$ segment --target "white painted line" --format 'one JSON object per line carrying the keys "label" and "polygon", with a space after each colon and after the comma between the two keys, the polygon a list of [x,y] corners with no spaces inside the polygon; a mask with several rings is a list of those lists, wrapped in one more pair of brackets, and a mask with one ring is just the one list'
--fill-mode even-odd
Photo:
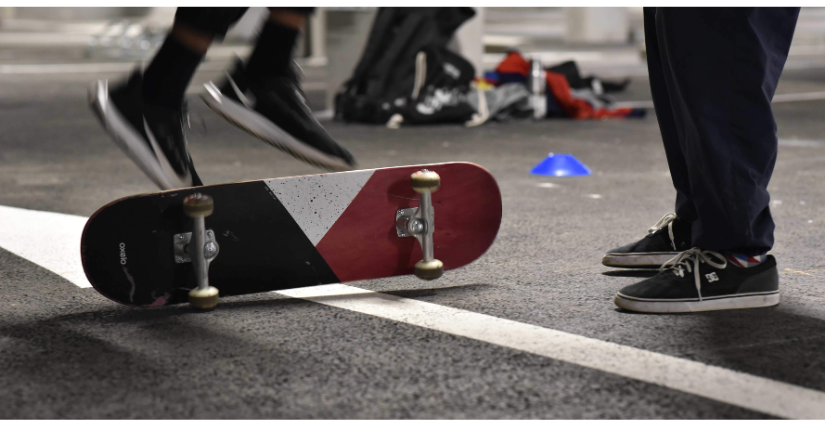
{"label": "white painted line", "polygon": [[647,109],[653,109],[654,107],[653,101],[628,101],[624,102],[617,102],[614,107],[621,108]]}
{"label": "white painted line", "polygon": [[775,95],[773,99],[773,103],[793,102],[800,101],[817,100],[821,100],[825,99],[825,91],[820,91],[818,92],[797,93],[789,94],[779,94]]}
{"label": "white painted line", "polygon": [[[491,316],[366,290],[342,284],[334,284],[279,291],[275,293],[408,324],[509,348],[645,382],[779,417],[796,418],[825,418],[825,393],[777,381],[688,360]],[[80,237],[87,218],[77,216],[0,206],[0,247],[52,271],[81,287],[90,287],[83,272],[79,252]]]}
{"label": "white painted line", "polygon": [[804,147],[821,147],[825,146],[825,141],[820,140],[804,139],[779,139],[778,142],[779,146]]}
{"label": "white painted line", "polygon": [[[24,65],[20,64],[0,65],[0,75],[35,75],[68,74],[128,73],[140,66],[140,61],[125,63],[89,63],[67,64],[44,64]],[[231,69],[232,63],[225,61],[209,61],[201,64],[197,71],[217,72]],[[301,84],[304,91],[321,91],[326,90],[327,85],[323,82],[306,82]],[[203,92],[202,85],[194,85],[187,90],[187,94],[195,94]]]}
{"label": "white painted line", "polygon": [[322,304],[417,326],[526,352],[704,397],[759,412],[786,418],[825,418],[825,393],[752,375],[688,360],[509,320],[420,301],[370,291],[341,284],[335,284],[275,292],[288,297],[304,299]]}
{"label": "white painted line", "polygon": [[77,34],[33,32],[4,32],[0,33],[0,46],[7,48],[12,47],[28,48],[37,47],[44,47],[65,48],[73,46],[85,46],[90,38],[89,34]]}
{"label": "white painted line", "polygon": [[[127,62],[98,62],[76,63],[32,64],[10,64],[0,65],[0,75],[28,75],[49,74],[88,73],[129,72],[142,64],[146,60],[135,59]],[[235,56],[232,51],[222,56],[217,55],[213,58],[207,57],[207,60],[200,64],[197,71],[222,71],[231,68]],[[317,68],[319,63],[323,62],[326,58],[310,58],[310,60],[295,61],[300,63],[303,68]],[[318,82],[316,83],[303,83],[303,89],[308,90],[320,90],[326,87],[326,83]]]}
{"label": "white painted line", "polygon": [[80,240],[87,218],[73,215],[29,210],[4,206],[0,206],[0,247],[16,255],[26,259],[62,277],[80,287],[91,287],[83,271],[80,254]]}
{"label": "white painted line", "polygon": [[[91,73],[128,72],[140,66],[141,60],[136,60],[133,62],[117,62],[85,63],[43,64],[14,64],[0,65],[0,74],[7,75],[50,74],[83,73]],[[201,64],[198,69],[200,71],[221,71],[231,67],[231,62],[223,60],[224,61],[208,61]]]}
{"label": "white painted line", "polygon": [[[825,91],[821,91],[817,92],[798,93],[786,94],[778,94],[774,96],[772,103],[781,103],[805,101],[825,100]],[[653,101],[643,100],[645,101],[632,101],[618,102],[614,105],[617,107],[628,108],[653,109],[654,107]]]}
{"label": "white painted line", "polygon": [[93,73],[116,72],[127,72],[137,67],[136,63],[84,63],[80,64],[46,64],[24,65],[13,64],[9,65],[0,65],[0,74],[7,75],[38,74],[55,74],[78,73]]}

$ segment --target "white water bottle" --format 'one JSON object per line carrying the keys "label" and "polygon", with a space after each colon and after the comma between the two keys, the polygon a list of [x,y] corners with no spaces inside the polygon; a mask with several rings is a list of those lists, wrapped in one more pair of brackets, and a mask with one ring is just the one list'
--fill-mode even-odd
{"label": "white water bottle", "polygon": [[533,118],[537,120],[545,118],[547,112],[546,73],[540,60],[536,58],[533,58],[530,63],[531,67],[531,72],[529,78],[529,87],[531,94],[531,105],[533,109]]}

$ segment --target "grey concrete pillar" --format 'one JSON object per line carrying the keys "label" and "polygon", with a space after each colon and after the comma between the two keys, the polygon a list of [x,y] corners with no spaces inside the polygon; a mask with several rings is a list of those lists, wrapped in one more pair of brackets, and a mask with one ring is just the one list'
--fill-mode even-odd
{"label": "grey concrete pillar", "polygon": [[476,16],[464,23],[457,31],[454,37],[454,46],[451,42],[451,48],[471,62],[475,68],[476,76],[483,76],[484,68],[484,63],[483,59],[484,53],[484,43],[483,39],[484,33],[485,8],[481,7],[475,8]]}
{"label": "grey concrete pillar", "polygon": [[326,10],[326,50],[328,59],[326,84],[327,92],[326,105],[329,110],[334,109],[334,98],[341,86],[351,75],[357,63],[360,59],[378,8],[331,8]]}
{"label": "grey concrete pillar", "polygon": [[327,10],[324,8],[317,8],[315,12],[310,18],[309,33],[310,46],[309,47],[310,58],[317,61],[327,59],[327,38],[326,34],[327,30]]}
{"label": "grey concrete pillar", "polygon": [[630,17],[626,8],[594,7],[581,8],[569,7],[565,9],[567,26],[566,30],[565,41],[571,43],[623,43],[627,41],[630,29]]}

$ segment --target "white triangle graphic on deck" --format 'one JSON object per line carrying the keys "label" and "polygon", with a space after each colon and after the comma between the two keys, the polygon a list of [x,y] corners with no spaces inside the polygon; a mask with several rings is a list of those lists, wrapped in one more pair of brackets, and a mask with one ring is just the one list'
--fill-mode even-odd
{"label": "white triangle graphic on deck", "polygon": [[4,206],[0,206],[0,248],[8,251],[53,272],[80,287],[91,287],[83,271],[80,250],[81,235],[88,218],[65,214],[30,210]]}
{"label": "white triangle graphic on deck", "polygon": [[350,204],[372,175],[374,170],[359,171],[268,180],[265,182],[275,196],[289,212],[294,220],[302,229],[313,245],[317,245],[324,236]]}

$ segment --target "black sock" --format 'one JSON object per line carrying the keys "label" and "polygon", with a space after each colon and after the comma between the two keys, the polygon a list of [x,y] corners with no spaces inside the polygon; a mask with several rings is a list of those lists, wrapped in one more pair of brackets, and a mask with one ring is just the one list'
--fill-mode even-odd
{"label": "black sock", "polygon": [[251,78],[260,78],[272,75],[284,75],[291,64],[293,50],[300,31],[295,29],[267,20],[259,36],[255,47],[246,64],[246,70]]}
{"label": "black sock", "polygon": [[167,37],[150,64],[144,72],[142,93],[145,101],[151,105],[158,105],[176,109],[181,107],[189,83],[204,55],[199,54],[189,49],[180,43],[170,33]]}

